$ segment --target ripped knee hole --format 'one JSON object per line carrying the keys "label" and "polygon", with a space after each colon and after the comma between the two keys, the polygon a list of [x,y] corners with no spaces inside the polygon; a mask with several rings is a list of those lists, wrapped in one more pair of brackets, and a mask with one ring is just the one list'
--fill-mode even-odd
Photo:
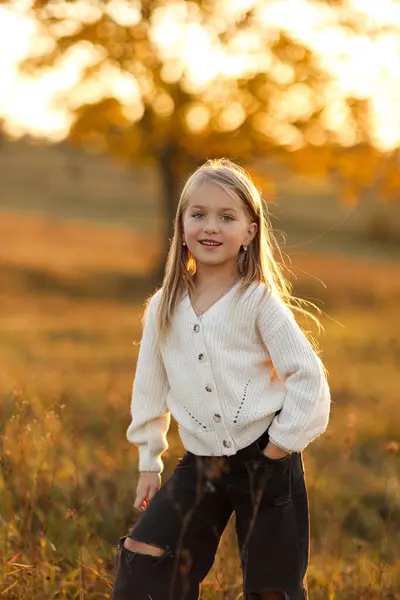
{"label": "ripped knee hole", "polygon": [[152,545],[142,542],[137,541],[131,538],[127,537],[124,541],[124,547],[132,552],[135,552],[147,555],[159,557],[163,556],[167,552],[162,549]]}

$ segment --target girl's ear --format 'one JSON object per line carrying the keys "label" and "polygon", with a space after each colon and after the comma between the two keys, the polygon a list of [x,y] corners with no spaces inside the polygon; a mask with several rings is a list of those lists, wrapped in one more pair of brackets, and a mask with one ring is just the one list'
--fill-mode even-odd
{"label": "girl's ear", "polygon": [[248,232],[249,240],[249,244],[254,238],[258,230],[258,226],[257,223],[253,222],[249,225]]}

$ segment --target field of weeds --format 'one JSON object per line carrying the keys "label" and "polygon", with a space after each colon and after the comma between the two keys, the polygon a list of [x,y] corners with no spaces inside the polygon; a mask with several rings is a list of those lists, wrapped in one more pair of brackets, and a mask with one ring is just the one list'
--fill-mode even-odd
{"label": "field of weeds", "polygon": [[[0,258],[0,416],[1,438],[0,461],[0,597],[10,600],[99,599],[111,598],[115,541],[138,519],[131,505],[136,483],[136,451],[125,439],[132,383],[141,329],[142,305],[146,295],[140,279],[156,259],[156,245],[127,229],[90,226],[82,223],[60,224],[31,217],[3,213],[0,228],[3,243]],[[311,561],[308,580],[310,600],[400,600],[400,426],[399,393],[400,334],[398,311],[400,296],[400,267],[391,262],[351,259],[338,255],[292,255],[292,268],[297,277],[297,292],[315,299],[326,312],[320,342],[332,389],[332,415],[328,431],[304,452],[311,516]],[[223,537],[217,559],[203,587],[202,600],[238,600],[241,596],[241,580],[233,526],[231,522]],[[182,451],[173,423],[169,437],[170,447],[165,457],[164,480],[171,472]]]}

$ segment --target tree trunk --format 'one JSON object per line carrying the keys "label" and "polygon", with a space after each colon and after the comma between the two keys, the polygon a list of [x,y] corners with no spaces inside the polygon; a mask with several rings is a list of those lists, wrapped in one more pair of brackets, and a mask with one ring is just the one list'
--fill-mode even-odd
{"label": "tree trunk", "polygon": [[173,233],[173,224],[175,216],[178,199],[178,171],[177,167],[178,151],[176,147],[171,143],[164,146],[158,155],[158,166],[160,174],[162,190],[163,224],[163,236],[162,251],[159,264],[156,266],[153,274],[156,285],[161,286],[164,273],[166,259]]}

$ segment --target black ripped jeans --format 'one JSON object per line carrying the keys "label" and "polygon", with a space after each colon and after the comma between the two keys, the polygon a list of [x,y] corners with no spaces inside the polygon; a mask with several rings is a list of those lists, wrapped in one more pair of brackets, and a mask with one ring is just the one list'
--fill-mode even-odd
{"label": "black ripped jeans", "polygon": [[305,580],[309,557],[309,520],[308,499],[301,453],[294,453],[279,459],[269,459],[262,452],[268,441],[267,431],[256,442],[229,457],[203,457],[187,452],[177,465],[172,475],[161,487],[128,535],[133,539],[164,549],[165,555],[158,557],[132,552],[123,546],[126,536],[120,538],[116,552],[116,580],[112,600],[199,600],[200,586],[213,564],[220,538],[231,516],[235,512],[245,599],[257,598],[257,594],[269,590],[280,591],[284,600],[307,600]]}

